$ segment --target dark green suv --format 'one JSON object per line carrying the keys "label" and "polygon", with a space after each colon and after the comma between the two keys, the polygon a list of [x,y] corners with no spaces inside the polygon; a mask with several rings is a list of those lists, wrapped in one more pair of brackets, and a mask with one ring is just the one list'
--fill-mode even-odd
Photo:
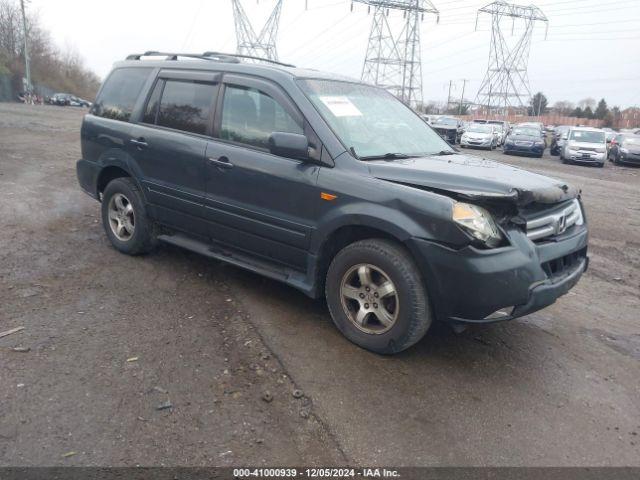
{"label": "dark green suv", "polygon": [[396,353],[419,341],[435,319],[458,325],[513,319],[549,305],[575,285],[587,266],[587,226],[577,190],[563,182],[455,151],[415,113],[385,90],[346,78],[276,63],[250,63],[238,56],[208,52],[202,55],[149,52],[116,64],[82,124],[82,159],[77,162],[78,179],[83,189],[101,202],[105,232],[116,249],[132,255],[148,252],[161,240],[287,283],[313,297],[325,296],[335,325],[354,343],[378,353]]}

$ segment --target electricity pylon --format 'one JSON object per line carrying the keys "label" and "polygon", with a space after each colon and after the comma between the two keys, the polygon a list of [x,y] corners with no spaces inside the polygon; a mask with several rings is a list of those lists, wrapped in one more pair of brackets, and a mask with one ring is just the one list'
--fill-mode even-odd
{"label": "electricity pylon", "polygon": [[271,14],[258,35],[256,35],[255,31],[239,0],[232,0],[234,18],[237,42],[237,46],[236,53],[251,56],[277,61],[278,59],[276,45],[276,41],[283,0],[277,0]]}
{"label": "electricity pylon", "polygon": [[[505,114],[509,107],[527,107],[531,97],[528,74],[528,63],[533,30],[536,21],[546,22],[548,29],[548,19],[539,8],[533,5],[521,6],[500,1],[496,1],[478,10],[476,22],[476,28],[480,13],[487,13],[491,15],[492,21],[492,30],[488,68],[476,98],[476,103],[485,106],[488,111],[495,109],[503,109]],[[504,17],[511,18],[511,36],[515,31],[516,24],[521,19],[524,23],[524,29],[510,46],[504,36],[502,26]]]}
{"label": "electricity pylon", "polygon": [[[362,80],[385,88],[395,95],[406,104],[414,106],[422,102],[422,81],[420,27],[420,23],[426,13],[440,14],[430,0],[351,0],[369,5],[369,9],[374,8],[374,13],[362,75]],[[393,10],[401,11],[403,15],[403,26],[399,32],[394,32],[389,20],[389,13]]]}

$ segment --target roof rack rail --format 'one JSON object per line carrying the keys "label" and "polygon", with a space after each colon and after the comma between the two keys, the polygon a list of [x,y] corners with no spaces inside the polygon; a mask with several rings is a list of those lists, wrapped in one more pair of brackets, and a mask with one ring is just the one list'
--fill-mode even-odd
{"label": "roof rack rail", "polygon": [[295,67],[294,65],[280,62],[274,60],[248,55],[223,53],[212,51],[208,51],[201,54],[193,53],[179,53],[171,52],[147,51],[140,54],[131,54],[126,57],[126,60],[139,60],[143,57],[152,56],[165,56],[167,60],[176,60],[180,57],[201,59],[213,61],[233,63],[240,63],[241,59],[250,59],[287,67]]}
{"label": "roof rack rail", "polygon": [[235,54],[223,53],[219,52],[207,51],[203,55],[208,57],[213,56],[220,56],[237,58],[242,59],[249,59],[261,61],[278,65],[282,66],[295,68],[295,65],[281,62],[274,60],[261,57],[247,55],[241,54]]}

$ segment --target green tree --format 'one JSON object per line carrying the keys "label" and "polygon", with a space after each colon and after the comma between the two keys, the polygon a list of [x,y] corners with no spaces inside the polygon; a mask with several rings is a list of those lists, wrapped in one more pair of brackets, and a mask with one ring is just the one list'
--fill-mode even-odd
{"label": "green tree", "polygon": [[590,106],[588,106],[584,109],[583,113],[583,117],[588,119],[592,119],[594,118],[594,114]]}
{"label": "green tree", "polygon": [[531,98],[530,105],[528,109],[528,116],[538,116],[543,114],[547,112],[548,99],[542,92],[538,92]]}
{"label": "green tree", "polygon": [[579,118],[583,118],[584,114],[582,109],[580,107],[576,107],[571,113],[571,116]]}
{"label": "green tree", "polygon": [[609,112],[609,110],[606,102],[604,98],[602,98],[599,102],[596,109],[594,114],[595,118],[600,119],[605,119],[605,118]]}

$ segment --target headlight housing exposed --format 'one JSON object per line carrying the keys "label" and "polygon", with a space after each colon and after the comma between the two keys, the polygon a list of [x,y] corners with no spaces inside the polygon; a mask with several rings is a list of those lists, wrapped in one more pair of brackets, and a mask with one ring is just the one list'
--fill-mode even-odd
{"label": "headlight housing exposed", "polygon": [[491,248],[498,246],[502,240],[502,236],[497,225],[489,212],[478,206],[466,203],[456,202],[453,206],[452,217],[453,221],[469,234],[486,245]]}

